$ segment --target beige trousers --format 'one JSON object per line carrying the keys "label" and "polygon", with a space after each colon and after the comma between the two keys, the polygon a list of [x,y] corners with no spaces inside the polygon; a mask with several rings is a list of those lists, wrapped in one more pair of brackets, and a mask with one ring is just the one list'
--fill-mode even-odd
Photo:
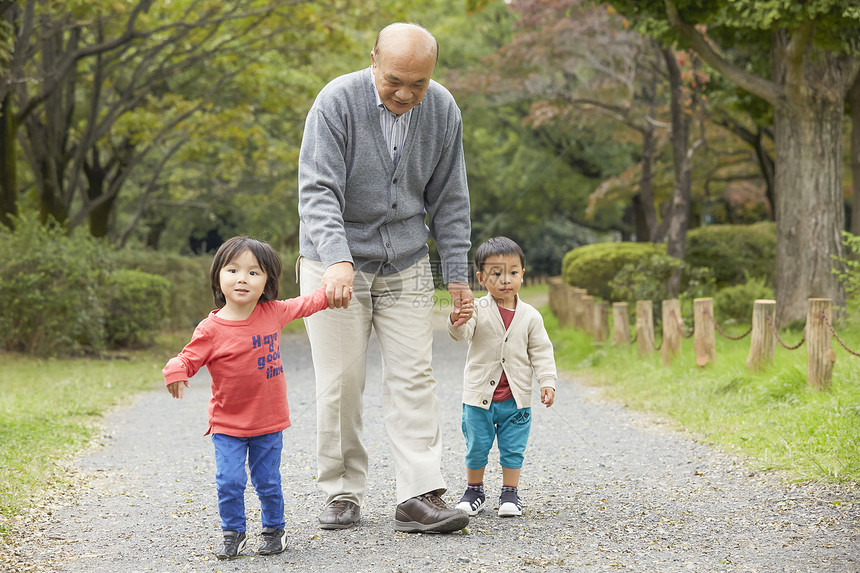
{"label": "beige trousers", "polygon": [[[383,416],[394,459],[397,503],[430,491],[443,492],[446,487],[441,474],[441,437],[436,384],[431,367],[433,284],[429,258],[425,257],[409,268],[392,275],[373,274],[356,271],[352,299],[347,309],[327,309],[305,319],[312,350],[317,392],[317,450],[318,484],[327,496],[326,503],[343,499],[362,505],[368,469],[368,456],[362,440],[363,397],[366,379],[366,353],[372,328],[377,334],[383,361]],[[320,262],[302,257],[300,261],[301,293],[307,294],[319,287],[325,269]]]}

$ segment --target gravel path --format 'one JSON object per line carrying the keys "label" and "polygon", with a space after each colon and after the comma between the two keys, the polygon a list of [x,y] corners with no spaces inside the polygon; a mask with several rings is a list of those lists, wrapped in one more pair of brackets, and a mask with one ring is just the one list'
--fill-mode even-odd
{"label": "gravel path", "polygon": [[[283,468],[289,549],[283,554],[266,558],[254,555],[259,537],[259,505],[250,485],[247,497],[250,542],[241,559],[219,563],[211,553],[219,535],[212,444],[204,435],[209,388],[205,373],[195,378],[183,401],[172,400],[164,389],[139,395],[130,406],[119,407],[106,417],[104,437],[69,468],[75,487],[52,491],[46,500],[18,519],[5,547],[0,547],[0,570],[76,572],[196,571],[253,572],[311,571],[349,572],[476,571],[555,571],[834,572],[860,571],[860,512],[857,488],[784,485],[775,476],[755,473],[741,461],[713,449],[655,419],[600,400],[599,392],[568,376],[559,381],[556,404],[552,408],[534,407],[532,435],[521,482],[524,516],[500,519],[491,507],[471,521],[468,534],[432,535],[398,533],[393,530],[394,497],[393,468],[381,418],[380,359],[370,360],[366,405],[365,437],[372,465],[361,525],[344,531],[321,531],[315,522],[323,496],[315,485],[315,413],[312,368],[307,340],[302,332],[282,339],[293,424],[285,433]],[[459,430],[460,382],[466,347],[438,332],[434,345],[434,367],[439,383],[444,442],[443,469],[450,487],[446,500],[455,502],[462,490],[464,442]],[[489,500],[496,501],[501,478],[495,450],[486,474]]]}

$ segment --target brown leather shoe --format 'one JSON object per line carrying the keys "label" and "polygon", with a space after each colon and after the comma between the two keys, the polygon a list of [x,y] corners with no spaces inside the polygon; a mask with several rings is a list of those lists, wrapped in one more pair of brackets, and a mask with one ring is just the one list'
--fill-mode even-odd
{"label": "brown leather shoe", "polygon": [[395,518],[395,530],[407,532],[430,532],[445,533],[460,530],[467,526],[469,522],[469,516],[465,511],[454,508],[449,508],[445,502],[437,495],[431,492],[407,500],[397,506]]}
{"label": "brown leather shoe", "polygon": [[360,509],[358,505],[350,501],[344,500],[335,500],[325,507],[318,517],[321,529],[342,529],[349,528],[356,524],[360,518]]}

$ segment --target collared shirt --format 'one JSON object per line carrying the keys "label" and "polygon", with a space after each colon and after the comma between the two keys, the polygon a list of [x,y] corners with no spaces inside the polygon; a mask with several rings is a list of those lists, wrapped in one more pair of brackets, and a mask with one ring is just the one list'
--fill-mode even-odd
{"label": "collared shirt", "polygon": [[374,85],[374,92],[379,112],[380,125],[391,158],[396,166],[398,163],[402,153],[402,149],[407,136],[411,114],[414,108],[399,116],[390,111],[385,107],[377,90],[374,80],[373,72],[371,67],[371,80]]}

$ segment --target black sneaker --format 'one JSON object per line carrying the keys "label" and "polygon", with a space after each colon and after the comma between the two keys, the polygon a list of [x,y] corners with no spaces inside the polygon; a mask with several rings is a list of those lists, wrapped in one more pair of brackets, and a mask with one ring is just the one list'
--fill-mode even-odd
{"label": "black sneaker", "polygon": [[216,557],[220,560],[237,558],[240,553],[245,549],[247,541],[247,537],[245,532],[240,532],[225,530],[223,533],[223,540],[220,546],[215,552]]}
{"label": "black sneaker", "polygon": [[516,489],[512,488],[503,488],[499,500],[499,504],[498,515],[501,517],[517,516],[522,515],[522,506]]}
{"label": "black sneaker", "polygon": [[468,487],[459,501],[456,507],[464,511],[470,516],[474,516],[483,510],[486,500],[485,494],[481,489],[474,487]]}
{"label": "black sneaker", "polygon": [[264,528],[261,535],[262,539],[258,552],[261,555],[267,555],[278,554],[282,552],[286,549],[286,542],[287,536],[284,529],[280,529]]}

